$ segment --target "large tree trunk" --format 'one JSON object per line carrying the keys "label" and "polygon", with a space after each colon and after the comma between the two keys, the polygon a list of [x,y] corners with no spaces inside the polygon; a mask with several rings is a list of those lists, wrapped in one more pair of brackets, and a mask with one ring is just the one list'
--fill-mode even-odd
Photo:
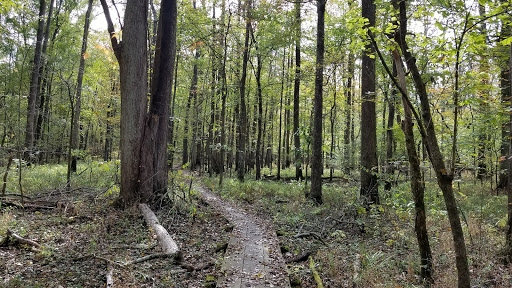
{"label": "large tree trunk", "polygon": [[177,9],[175,0],[165,0],[161,2],[161,7],[153,78],[151,90],[151,103],[147,114],[147,30],[147,19],[148,5],[147,1],[128,0],[126,4],[122,45],[118,41],[105,0],[100,0],[106,17],[113,49],[120,66],[121,108],[121,190],[120,195],[122,204],[129,205],[139,201],[149,201],[154,192],[164,192],[167,185],[167,160],[166,153],[167,145],[168,105],[175,55],[175,40]]}
{"label": "large tree trunk", "polygon": [[[360,194],[364,205],[379,204],[378,183],[377,175],[378,171],[377,145],[376,130],[376,118],[375,101],[376,97],[375,82],[375,60],[373,56],[374,48],[369,42],[365,47],[362,57],[361,82],[361,96],[362,100],[361,109],[361,182]],[[373,0],[362,0],[362,17],[368,19],[368,24],[365,28],[370,29],[375,26],[375,5]]]}
{"label": "large tree trunk", "polygon": [[120,196],[125,205],[130,205],[150,195],[139,195],[140,177],[141,155],[145,113],[147,105],[147,31],[147,11],[148,5],[147,1],[133,0],[128,0],[126,6],[124,24],[122,45],[119,49],[120,82],[121,94],[121,129],[120,133],[121,143],[120,147],[121,153],[121,185]]}
{"label": "large tree trunk", "polygon": [[[36,105],[36,101],[38,97],[39,89],[38,82],[39,84],[39,77],[41,58],[42,43],[43,39],[44,27],[44,17],[46,9],[46,5],[45,0],[40,0],[39,3],[38,27],[37,31],[36,42],[31,78],[30,90],[29,92],[27,110],[27,118],[25,134],[25,147],[29,153],[33,148],[35,136]],[[26,158],[29,155],[25,155]]]}
{"label": "large tree trunk", "polygon": [[312,154],[311,191],[306,196],[318,204],[322,204],[322,145],[323,141],[322,136],[323,90],[323,79],[324,57],[324,29],[325,23],[324,21],[326,0],[317,0],[317,38],[316,61],[315,87],[314,102],[314,113],[312,139],[313,139]]}
{"label": "large tree trunk", "polygon": [[67,168],[72,172],[77,172],[77,159],[78,157],[75,150],[79,149],[80,139],[80,125],[81,103],[83,77],[85,70],[85,56],[87,49],[87,44],[89,29],[90,20],[90,16],[92,11],[93,4],[93,0],[88,0],[88,7],[85,18],[81,52],[80,57],[80,61],[78,74],[77,79],[77,85],[75,97],[74,114],[71,133],[71,144],[72,154],[71,165]]}
{"label": "large tree trunk", "polygon": [[294,106],[293,111],[293,132],[295,151],[295,156],[294,163],[295,161],[296,179],[298,180],[303,179],[302,170],[302,159],[300,141],[300,136],[298,132],[299,128],[300,94],[300,78],[301,68],[300,70],[301,62],[301,7],[300,2],[295,2],[295,22],[296,28],[295,32],[297,33],[295,40],[295,68],[294,91],[293,102]]}
{"label": "large tree trunk", "polygon": [[407,31],[407,26],[406,3],[395,0],[393,2],[395,8],[399,9],[400,28],[395,35],[395,39],[399,46],[403,54],[408,68],[413,78],[417,93],[420,99],[422,114],[422,121],[425,126],[424,138],[425,142],[431,162],[435,171],[439,186],[442,190],[450,224],[453,238],[456,258],[456,264],[458,276],[458,288],[470,288],[470,276],[467,258],[466,247],[464,236],[460,220],[452,185],[454,175],[448,174],[443,157],[438,144],[433,120],[430,109],[430,102],[428,97],[427,90],[417,66],[415,57],[412,55],[407,44],[405,36]]}
{"label": "large tree trunk", "polygon": [[141,151],[140,192],[143,197],[142,199],[146,200],[154,194],[161,195],[166,192],[168,180],[167,148],[168,132],[169,103],[171,92],[171,87],[176,51],[176,33],[177,5],[176,0],[163,0],[161,6],[158,27],[155,58],[152,81],[151,94],[151,100],[149,110],[149,115],[146,116],[146,121],[143,140],[143,150]]}

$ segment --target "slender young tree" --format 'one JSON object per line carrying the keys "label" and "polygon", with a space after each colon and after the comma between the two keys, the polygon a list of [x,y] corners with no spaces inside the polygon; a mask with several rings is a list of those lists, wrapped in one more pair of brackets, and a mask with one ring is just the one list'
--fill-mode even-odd
{"label": "slender young tree", "polygon": [[404,118],[401,126],[405,137],[405,141],[409,162],[410,169],[411,189],[415,204],[415,230],[420,252],[421,262],[420,276],[423,283],[428,287],[433,283],[432,272],[433,268],[431,247],[430,247],[426,222],[426,216],[424,200],[424,192],[425,188],[420,167],[420,162],[417,150],[415,144],[413,126],[413,118],[411,108],[407,103],[407,91],[405,73],[401,58],[398,51],[396,49],[393,54],[394,62],[394,69],[398,75],[398,82],[404,95],[402,99],[404,114]]}
{"label": "slender young tree", "polygon": [[[80,139],[80,120],[81,108],[82,88],[83,78],[85,71],[85,62],[87,50],[87,43],[89,31],[90,18],[92,11],[93,4],[93,0],[88,0],[88,6],[87,11],[85,17],[84,27],[82,41],[82,45],[80,57],[80,61],[77,79],[77,84],[76,89],[73,120],[71,134],[71,146],[72,151],[79,149]],[[71,171],[73,173],[77,171],[77,162],[78,156],[72,153],[70,167],[68,167],[68,175]]]}
{"label": "slender young tree", "polygon": [[303,178],[302,171],[302,161],[303,163],[301,152],[299,129],[299,125],[300,117],[299,119],[300,103],[300,91],[301,57],[301,4],[298,0],[295,4],[295,23],[296,27],[295,44],[295,72],[294,87],[293,106],[294,104],[293,113],[293,131],[295,154],[295,159],[294,159],[296,171],[296,179],[299,180]]}
{"label": "slender young tree", "polygon": [[422,131],[422,136],[426,145],[427,151],[438,181],[438,185],[442,191],[450,224],[454,244],[459,288],[470,288],[470,276],[465,241],[456,201],[453,190],[453,174],[449,174],[446,168],[442,153],[439,146],[430,108],[430,103],[426,87],[416,63],[416,59],[411,52],[406,41],[407,26],[406,1],[392,0],[394,6],[399,12],[399,19],[400,27],[395,34],[395,41],[403,54],[408,69],[413,79],[420,102],[422,116],[420,120],[416,114],[415,116],[418,121]]}
{"label": "slender young tree", "polygon": [[348,56],[347,63],[348,68],[347,71],[347,78],[345,86],[346,103],[345,108],[345,114],[346,120],[344,134],[344,144],[345,174],[349,174],[352,167],[351,158],[352,160],[351,151],[351,135],[353,135],[352,130],[352,105],[353,85],[352,81],[355,68],[355,64],[354,55],[351,51]]}
{"label": "slender young tree", "polygon": [[325,20],[325,10],[326,0],[317,0],[317,39],[316,62],[315,84],[314,107],[313,132],[312,133],[313,142],[312,149],[311,186],[311,191],[306,196],[312,200],[317,204],[322,204],[322,145],[322,139],[323,88],[324,52]]}

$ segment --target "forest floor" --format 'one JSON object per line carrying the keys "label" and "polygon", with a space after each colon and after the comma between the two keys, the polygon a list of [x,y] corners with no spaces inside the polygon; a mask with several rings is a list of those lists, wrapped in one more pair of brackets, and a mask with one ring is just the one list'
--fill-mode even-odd
{"label": "forest floor", "polygon": [[197,199],[190,199],[190,203],[182,203],[171,208],[154,209],[159,220],[178,244],[184,256],[183,261],[196,267],[206,266],[198,271],[188,271],[170,259],[155,259],[132,265],[123,265],[123,263],[148,255],[161,252],[155,237],[145,223],[139,211],[135,208],[124,210],[115,209],[112,204],[117,195],[106,193],[104,189],[97,189],[80,187],[70,192],[54,190],[31,195],[31,199],[44,199],[45,203],[59,202],[53,210],[36,207],[22,209],[5,205],[1,205],[0,232],[0,242],[4,237],[8,228],[23,238],[32,240],[41,245],[40,249],[12,241],[0,248],[0,287],[106,287],[106,276],[108,269],[113,269],[113,287],[214,287],[215,281],[219,277],[225,243],[229,241],[229,232],[232,227],[220,213]]}
{"label": "forest floor", "polygon": [[[136,264],[123,264],[160,251],[154,233],[146,224],[138,209],[118,210],[112,204],[117,196],[118,163],[91,161],[80,166],[69,190],[65,188],[66,171],[63,165],[43,165],[24,169],[22,183],[26,197],[25,210],[13,205],[20,204],[17,174],[12,172],[7,179],[7,194],[0,207],[0,287],[106,287],[106,274],[112,272],[115,287],[231,287],[239,274],[231,273],[227,263],[238,263],[236,250],[246,243],[247,251],[259,250],[253,254],[264,259],[254,261],[254,271],[264,269],[261,264],[276,264],[275,272],[249,272],[246,279],[255,280],[248,287],[259,284],[285,288],[287,275],[292,287],[316,288],[319,280],[327,287],[418,287],[419,258],[414,232],[414,208],[408,185],[400,183],[389,192],[382,192],[382,204],[367,210],[359,205],[357,177],[323,183],[324,205],[316,206],[303,197],[308,183],[295,181],[251,180],[252,174],[243,183],[227,176],[221,188],[216,177],[191,176],[179,171],[172,173],[171,205],[152,207],[161,223],[169,232],[183,253],[185,262],[199,269],[188,270],[171,259],[158,258]],[[512,267],[503,265],[504,223],[506,216],[506,195],[497,195],[487,185],[462,178],[457,184],[457,197],[464,225],[473,287],[512,287]],[[429,232],[434,259],[434,287],[456,287],[456,275],[450,229],[443,201],[434,181],[427,180],[425,199],[428,206],[427,212]],[[24,238],[38,242],[39,247],[4,240],[9,230]],[[264,258],[273,254],[279,259],[267,263]]]}

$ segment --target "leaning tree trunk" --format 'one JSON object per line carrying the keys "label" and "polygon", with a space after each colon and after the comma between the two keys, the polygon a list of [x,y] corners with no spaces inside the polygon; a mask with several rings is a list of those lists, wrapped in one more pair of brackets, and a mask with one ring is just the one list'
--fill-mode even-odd
{"label": "leaning tree trunk", "polygon": [[428,286],[433,283],[432,274],[432,254],[429,242],[426,221],[426,216],[424,198],[424,192],[425,188],[420,167],[420,162],[417,151],[415,146],[412,114],[411,109],[408,105],[406,100],[407,96],[405,73],[399,53],[395,50],[393,55],[395,65],[394,70],[398,75],[398,80],[404,94],[402,98],[404,114],[404,119],[401,127],[404,133],[407,152],[410,166],[411,188],[415,204],[415,230],[420,252],[421,262],[420,276],[423,282]]}
{"label": "leaning tree trunk", "polygon": [[438,144],[433,120],[430,108],[430,103],[426,87],[416,64],[416,59],[410,51],[405,37],[407,29],[406,3],[393,0],[393,5],[399,10],[400,28],[395,35],[395,40],[398,44],[404,56],[408,69],[412,76],[421,105],[422,117],[422,122],[426,125],[423,135],[429,156],[437,177],[439,187],[441,188],[446,206],[454,243],[459,288],[470,288],[470,275],[467,257],[465,241],[456,201],[454,194],[452,185],[453,181],[453,175],[448,174],[443,157]]}
{"label": "leaning tree trunk", "polygon": [[315,87],[314,102],[314,113],[312,139],[313,139],[312,154],[311,190],[307,197],[313,200],[317,204],[322,204],[322,131],[323,96],[323,77],[324,55],[324,29],[325,23],[324,19],[325,15],[325,0],[317,0],[317,13],[318,17],[317,22],[317,39],[316,62]]}

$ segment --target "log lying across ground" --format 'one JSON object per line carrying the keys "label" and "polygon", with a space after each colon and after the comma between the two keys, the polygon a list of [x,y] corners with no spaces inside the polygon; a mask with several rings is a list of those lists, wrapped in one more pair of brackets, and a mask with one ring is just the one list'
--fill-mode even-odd
{"label": "log lying across ground", "polygon": [[163,251],[163,254],[170,256],[175,256],[179,254],[179,249],[175,241],[171,237],[167,231],[159,222],[156,216],[147,204],[142,203],[138,206],[145,219],[146,223],[154,230],[157,236],[158,242]]}

